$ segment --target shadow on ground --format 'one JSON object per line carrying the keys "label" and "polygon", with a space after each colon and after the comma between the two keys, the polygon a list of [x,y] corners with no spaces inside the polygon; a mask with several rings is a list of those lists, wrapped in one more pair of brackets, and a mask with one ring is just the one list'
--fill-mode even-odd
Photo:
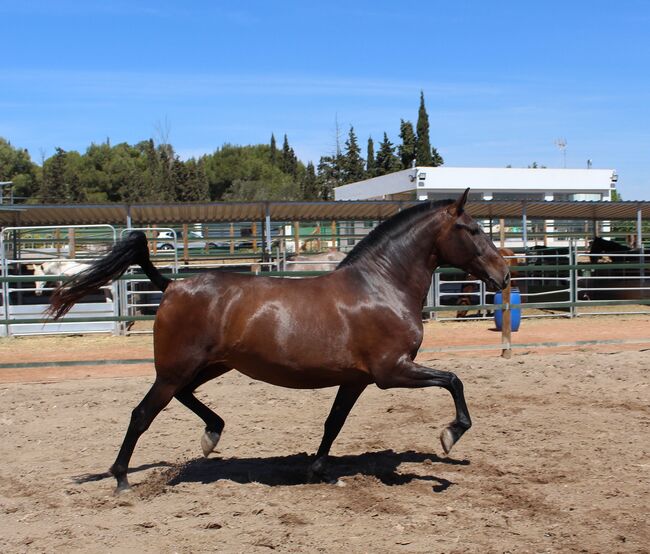
{"label": "shadow on ground", "polygon": [[[304,453],[290,455],[264,458],[201,458],[190,461],[175,469],[167,485],[197,482],[206,484],[222,480],[228,480],[243,484],[253,482],[273,486],[303,485],[309,483],[308,470],[315,457]],[[441,458],[434,454],[411,451],[397,453],[392,450],[337,457],[331,457],[326,470],[327,481],[335,482],[342,477],[357,475],[363,475],[375,477],[386,485],[400,485],[416,480],[433,481],[438,484],[432,487],[437,492],[441,492],[453,484],[448,480],[425,474],[437,464],[460,465],[469,465],[469,461]],[[399,466],[404,463],[425,463],[423,474],[410,472],[398,472]]]}

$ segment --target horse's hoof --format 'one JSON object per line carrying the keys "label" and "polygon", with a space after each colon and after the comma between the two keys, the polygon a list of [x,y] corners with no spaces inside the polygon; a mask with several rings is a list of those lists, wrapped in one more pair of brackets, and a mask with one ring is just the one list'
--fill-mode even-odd
{"label": "horse's hoof", "polygon": [[448,427],[442,431],[440,436],[441,444],[443,448],[445,454],[448,455],[456,441],[452,430]]}
{"label": "horse's hoof", "polygon": [[124,485],[118,485],[114,491],[114,496],[118,496],[129,495],[133,493],[132,488],[127,483],[124,487]]}
{"label": "horse's hoof", "polygon": [[201,445],[204,457],[208,457],[210,453],[214,451],[220,439],[221,434],[217,432],[213,431],[205,431],[201,438]]}

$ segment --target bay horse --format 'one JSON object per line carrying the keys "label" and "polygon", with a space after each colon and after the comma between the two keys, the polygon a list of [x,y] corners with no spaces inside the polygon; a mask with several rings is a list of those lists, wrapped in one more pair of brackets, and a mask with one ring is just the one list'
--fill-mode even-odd
{"label": "bay horse", "polygon": [[510,278],[507,264],[477,223],[464,211],[469,188],[456,200],[419,203],[383,222],[361,240],[332,273],[304,279],[291,279],[222,272],[205,273],[182,280],[170,281],[151,264],[146,236],[137,230],[115,245],[110,253],[54,291],[48,311],[55,319],[62,316],[85,294],[122,274],[132,264],[138,264],[149,278],[164,293],[154,324],[155,381],[139,405],[133,410],[124,441],[110,470],[117,482],[116,494],[129,489],[126,471],[137,441],[164,407],[175,397],[206,423],[200,444],[206,457],[215,449],[224,427],[224,420],[193,395],[199,385],[235,369],[254,379],[281,386],[302,389],[339,386],[330,414],[325,421],[323,438],[309,470],[310,480],[323,479],[328,453],[356,400],[370,383],[382,389],[397,387],[415,388],[437,386],[449,391],[455,403],[456,418],[441,431],[440,440],[446,454],[472,424],[460,380],[455,374],[419,365],[414,360],[423,338],[421,311],[435,268],[442,263],[452,264],[481,278],[493,290],[505,288]]}

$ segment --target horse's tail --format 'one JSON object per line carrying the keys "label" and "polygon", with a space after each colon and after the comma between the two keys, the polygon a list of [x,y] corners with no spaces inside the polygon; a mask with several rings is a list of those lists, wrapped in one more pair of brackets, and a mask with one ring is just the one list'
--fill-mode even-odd
{"label": "horse's tail", "polygon": [[76,274],[73,278],[57,287],[51,296],[50,305],[46,312],[50,316],[57,320],[67,313],[78,300],[93,290],[105,285],[122,275],[130,265],[138,264],[153,284],[159,289],[164,292],[171,281],[162,275],[151,263],[146,235],[140,231],[133,231],[124,239],[116,243],[105,256],[97,260],[82,272]]}

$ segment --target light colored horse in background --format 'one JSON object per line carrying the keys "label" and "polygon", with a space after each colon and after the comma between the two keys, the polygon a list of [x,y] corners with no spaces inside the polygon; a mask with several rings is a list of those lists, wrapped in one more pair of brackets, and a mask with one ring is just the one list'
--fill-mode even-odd
{"label": "light colored horse in background", "polygon": [[[71,277],[83,271],[89,267],[89,264],[76,261],[53,261],[40,264],[33,264],[34,276],[41,277],[52,276],[61,277],[59,276]],[[42,296],[47,281],[43,280],[35,281],[35,295]],[[111,291],[107,289],[103,289],[107,302],[112,302],[112,295]],[[61,285],[62,281],[56,278],[57,285]]]}
{"label": "light colored horse in background", "polygon": [[313,255],[299,255],[295,256],[285,264],[285,271],[294,272],[317,271],[333,271],[346,256],[346,254],[333,248],[327,252]]}

